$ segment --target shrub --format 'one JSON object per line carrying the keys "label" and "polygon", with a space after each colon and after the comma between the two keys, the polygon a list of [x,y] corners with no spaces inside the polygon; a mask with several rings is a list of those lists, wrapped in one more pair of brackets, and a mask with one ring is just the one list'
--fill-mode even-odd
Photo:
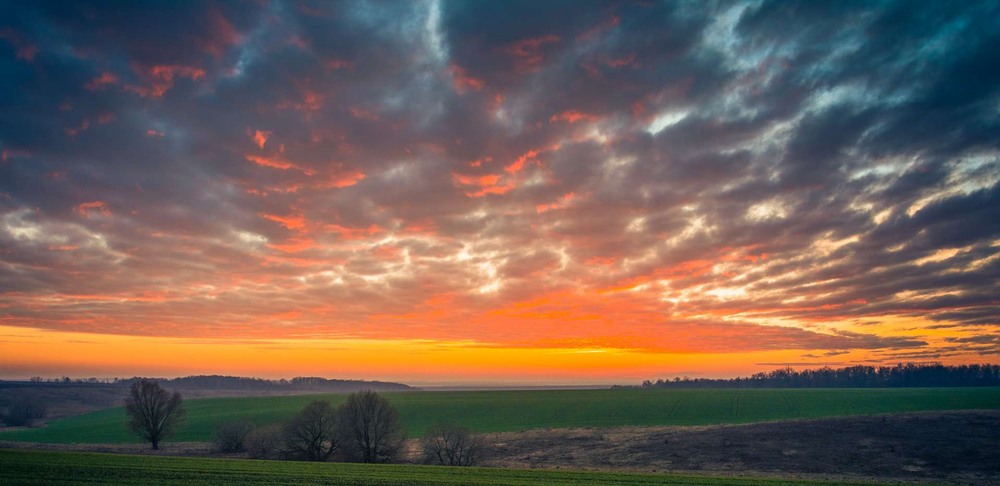
{"label": "shrub", "polygon": [[255,428],[247,434],[244,443],[245,449],[252,458],[263,459],[276,459],[280,458],[282,454],[283,434],[283,428],[281,424],[270,424]]}
{"label": "shrub", "polygon": [[221,424],[216,430],[214,436],[214,442],[217,449],[223,452],[240,452],[244,451],[246,439],[248,435],[253,429],[253,425],[249,422],[240,420]]}
{"label": "shrub", "polygon": [[6,424],[11,426],[34,425],[36,421],[45,417],[47,412],[47,406],[45,402],[37,396],[31,395],[21,395],[15,397],[9,402],[6,414],[3,416],[3,420]]}
{"label": "shrub", "polygon": [[481,459],[483,448],[482,441],[480,437],[471,433],[467,428],[451,424],[438,424],[429,429],[421,439],[421,446],[424,456],[424,462],[430,464],[437,464],[451,466],[473,466]]}

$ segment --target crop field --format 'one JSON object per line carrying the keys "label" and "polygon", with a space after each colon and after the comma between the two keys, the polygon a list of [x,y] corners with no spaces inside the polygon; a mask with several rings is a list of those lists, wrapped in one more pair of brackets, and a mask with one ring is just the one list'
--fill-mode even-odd
{"label": "crop field", "polygon": [[[409,437],[418,437],[434,423],[450,421],[479,432],[499,432],[546,428],[724,424],[916,411],[980,409],[1000,409],[1000,388],[910,388],[906,389],[705,389],[683,390],[642,389],[608,390],[396,392],[384,394],[397,409]],[[327,399],[337,406],[346,396],[341,394],[315,395],[193,399],[185,401],[187,417],[183,426],[170,441],[210,441],[217,424],[244,418],[259,425],[285,420],[312,400]],[[140,441],[127,431],[123,408],[118,407],[53,421],[44,428],[14,430],[0,433],[0,440],[58,443],[129,443]]]}
{"label": "crop field", "polygon": [[669,485],[673,484],[696,485],[829,485],[846,483],[821,482],[754,477],[750,478],[717,477],[697,475],[585,472],[402,465],[372,465],[337,463],[316,463],[168,457],[49,451],[0,450],[0,478],[7,484],[29,485],[75,484],[88,483],[113,484],[253,485],[258,484],[279,485],[318,484],[353,485],[561,485]]}

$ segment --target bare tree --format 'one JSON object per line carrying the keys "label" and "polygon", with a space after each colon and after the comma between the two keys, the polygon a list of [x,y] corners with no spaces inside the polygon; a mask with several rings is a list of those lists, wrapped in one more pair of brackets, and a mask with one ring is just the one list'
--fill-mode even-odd
{"label": "bare tree", "polygon": [[253,430],[246,436],[245,443],[245,448],[251,457],[262,459],[277,459],[281,451],[284,430],[281,424],[268,424],[257,428]]}
{"label": "bare tree", "polygon": [[476,464],[481,457],[483,447],[480,437],[471,433],[467,428],[451,424],[438,424],[429,429],[421,439],[421,446],[424,453],[426,463],[454,466],[471,466]]}
{"label": "bare tree", "polygon": [[215,431],[214,441],[217,448],[223,452],[243,452],[247,435],[254,429],[253,425],[249,422],[244,420],[237,420],[224,423],[218,426]]}
{"label": "bare tree", "polygon": [[312,461],[324,461],[339,447],[339,441],[337,435],[337,414],[328,401],[313,401],[287,423],[285,429],[285,445],[290,454]]}
{"label": "bare tree", "polygon": [[5,414],[0,414],[0,418],[8,425],[13,426],[17,426],[26,425],[30,426],[35,425],[37,420],[44,418],[47,412],[47,405],[43,399],[31,393],[14,396],[7,405],[7,410]]}
{"label": "bare tree", "polygon": [[403,432],[396,409],[384,398],[373,391],[364,391],[350,394],[346,402],[338,408],[341,435],[344,440],[344,450],[349,459],[369,463],[391,462],[402,448]]}
{"label": "bare tree", "polygon": [[131,429],[146,440],[150,441],[154,450],[158,449],[159,442],[165,437],[172,433],[183,419],[185,414],[180,393],[174,391],[172,395],[160,386],[157,382],[146,379],[142,379],[133,383],[128,396],[125,401],[125,411],[129,418],[129,424]]}

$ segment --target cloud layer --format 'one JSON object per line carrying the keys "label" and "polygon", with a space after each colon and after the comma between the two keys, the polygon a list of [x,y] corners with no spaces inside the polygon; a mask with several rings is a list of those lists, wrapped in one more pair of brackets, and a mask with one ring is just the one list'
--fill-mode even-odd
{"label": "cloud layer", "polygon": [[468,2],[276,2],[5,3],[0,17],[0,324],[74,332],[206,338],[305,338],[460,340],[486,347],[622,348],[652,353],[727,353],[786,350],[822,360],[992,360],[1000,349],[1000,212],[1000,9],[994,2],[819,2],[686,3]]}

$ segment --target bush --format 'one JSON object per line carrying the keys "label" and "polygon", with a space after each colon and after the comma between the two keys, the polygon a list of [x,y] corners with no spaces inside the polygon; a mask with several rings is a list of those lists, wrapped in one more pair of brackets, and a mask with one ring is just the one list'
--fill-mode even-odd
{"label": "bush", "polygon": [[3,415],[3,420],[6,424],[11,426],[34,425],[36,421],[45,417],[47,412],[47,405],[43,400],[33,395],[22,395],[12,398],[9,403],[6,414]]}
{"label": "bush", "polygon": [[244,451],[245,442],[248,435],[253,429],[253,425],[245,420],[222,423],[215,431],[214,442],[217,449],[223,452],[240,452]]}
{"label": "bush", "polygon": [[437,464],[451,466],[474,466],[481,458],[483,450],[482,441],[479,436],[473,434],[466,428],[451,424],[438,424],[429,429],[421,439],[421,446],[424,456],[424,462],[428,464]]}
{"label": "bush", "polygon": [[280,458],[282,454],[283,434],[283,428],[281,424],[270,424],[255,428],[247,434],[244,443],[245,448],[251,458],[264,459],[276,459]]}

